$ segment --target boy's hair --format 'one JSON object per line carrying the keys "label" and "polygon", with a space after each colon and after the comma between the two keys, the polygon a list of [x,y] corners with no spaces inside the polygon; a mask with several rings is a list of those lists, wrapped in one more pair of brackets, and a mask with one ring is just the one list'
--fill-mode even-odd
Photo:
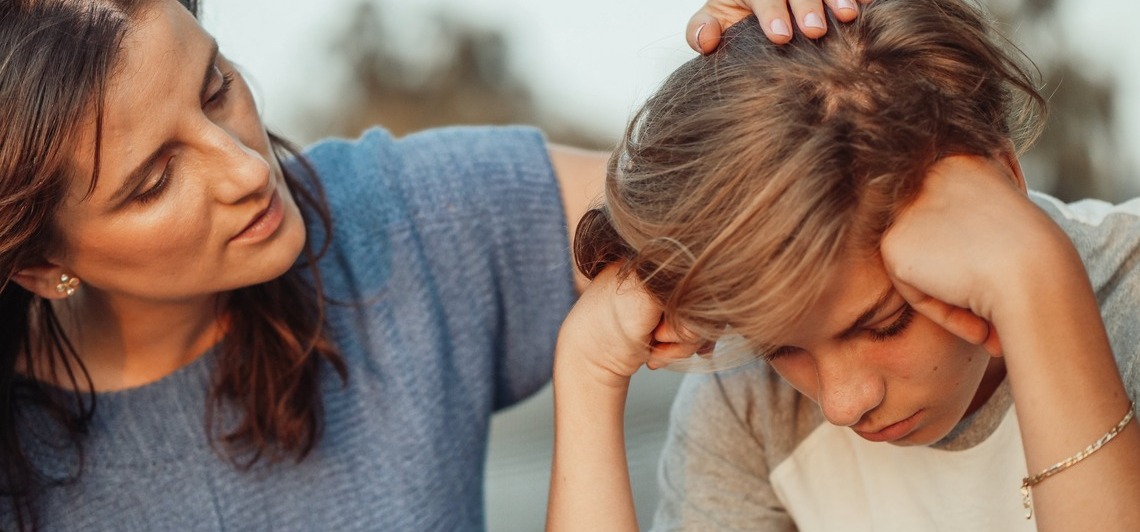
{"label": "boy's hair", "polygon": [[666,317],[704,339],[717,339],[728,325],[755,350],[796,321],[819,296],[826,279],[845,252],[876,253],[881,238],[897,213],[914,197],[925,174],[936,161],[950,154],[995,155],[1012,144],[1020,152],[1033,142],[1043,126],[1045,105],[1022,53],[1006,51],[978,7],[961,0],[879,0],[867,6],[855,23],[844,24],[832,19],[827,36],[814,41],[798,36],[788,45],[772,45],[752,17],[729,28],[717,53],[689,61],[672,74],[636,115],[609,163],[604,205],[588,213],[578,227],[575,250],[578,267],[591,278],[610,262],[625,261],[625,272],[637,275],[665,307]]}

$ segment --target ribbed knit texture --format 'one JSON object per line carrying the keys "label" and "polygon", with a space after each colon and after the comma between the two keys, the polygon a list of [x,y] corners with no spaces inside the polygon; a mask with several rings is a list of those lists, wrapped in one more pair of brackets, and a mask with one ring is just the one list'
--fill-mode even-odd
{"label": "ribbed knit texture", "polygon": [[[526,128],[463,128],[431,131],[396,140],[380,129],[367,132],[359,141],[326,141],[306,151],[322,177],[334,215],[333,246],[321,265],[328,296],[346,304],[329,306],[331,328],[348,364],[350,378],[344,387],[331,368],[324,373],[325,433],[313,452],[301,463],[288,462],[241,473],[213,451],[205,437],[203,414],[213,351],[157,383],[121,392],[100,394],[88,444],[88,463],[78,484],[48,491],[40,508],[47,530],[211,531],[304,530],[480,530],[484,527],[483,473],[490,414],[528,396],[550,380],[555,333],[574,298],[563,210],[542,136]],[[39,461],[57,470],[68,465],[67,457],[37,446]],[[10,516],[0,514],[0,528],[11,529]],[[309,237],[322,238],[313,228]]]}

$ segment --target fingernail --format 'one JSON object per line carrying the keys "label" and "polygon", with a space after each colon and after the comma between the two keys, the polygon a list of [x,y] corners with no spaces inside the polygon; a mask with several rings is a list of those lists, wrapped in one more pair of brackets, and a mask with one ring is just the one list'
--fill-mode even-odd
{"label": "fingernail", "polygon": [[703,30],[706,27],[707,23],[703,23],[695,30],[694,42],[696,43],[699,50],[701,49],[700,37]]}
{"label": "fingernail", "polygon": [[808,28],[821,29],[825,29],[824,23],[819,15],[815,13],[810,13],[804,17],[804,26]]}
{"label": "fingernail", "polygon": [[787,37],[791,37],[791,32],[787,24],[781,19],[776,19],[772,21],[770,26],[770,30],[773,35],[777,35]]}
{"label": "fingernail", "polygon": [[841,10],[858,10],[853,0],[838,0],[838,8]]}

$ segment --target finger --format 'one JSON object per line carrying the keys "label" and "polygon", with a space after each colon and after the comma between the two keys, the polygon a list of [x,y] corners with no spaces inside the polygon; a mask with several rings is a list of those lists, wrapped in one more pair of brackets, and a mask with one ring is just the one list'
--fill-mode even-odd
{"label": "finger", "polygon": [[986,350],[989,353],[993,356],[1003,356],[1003,350],[1001,346],[999,336],[996,328],[991,325],[989,327],[989,334],[988,336],[982,345]]}
{"label": "finger", "polygon": [[968,309],[951,305],[929,296],[907,285],[896,280],[894,284],[901,296],[918,312],[953,334],[972,344],[985,346],[987,340],[991,334],[991,328],[986,320],[976,315]]}
{"label": "finger", "polygon": [[793,15],[802,33],[806,36],[813,39],[818,38],[826,34],[827,30],[826,18],[824,14],[823,5],[820,0],[790,0]]}
{"label": "finger", "polygon": [[855,19],[858,15],[859,10],[858,5],[854,0],[827,0],[827,4],[834,14],[837,19],[843,22],[849,22]]}
{"label": "finger", "polygon": [[653,331],[653,340],[662,343],[695,343],[698,339],[698,335],[693,332],[682,325],[677,325],[671,320],[662,320]]}
{"label": "finger", "polygon": [[695,343],[670,343],[666,344],[657,344],[651,349],[649,357],[645,366],[652,370],[658,369],[664,367],[673,362],[686,359],[694,355],[694,354],[702,345]]}
{"label": "finger", "polygon": [[693,16],[689,23],[686,38],[691,48],[703,54],[712,53],[718,47],[724,29],[752,14],[756,15],[765,34],[773,43],[782,44],[789,42],[792,37],[792,27],[791,19],[784,0],[740,0],[728,3],[711,0]]}
{"label": "finger", "polygon": [[707,12],[707,8],[700,11],[692,17],[688,25],[686,33],[689,46],[702,55],[706,55],[715,51],[720,42],[722,31],[722,27],[719,20]]}
{"label": "finger", "polygon": [[757,18],[764,33],[773,43],[784,44],[791,41],[793,34],[792,29],[791,16],[787,8],[787,3],[782,0],[777,1],[765,0],[748,0],[748,4]]}
{"label": "finger", "polygon": [[662,322],[654,329],[652,337],[655,342],[664,344],[671,343],[678,343],[683,341],[679,329],[667,320],[662,320]]}

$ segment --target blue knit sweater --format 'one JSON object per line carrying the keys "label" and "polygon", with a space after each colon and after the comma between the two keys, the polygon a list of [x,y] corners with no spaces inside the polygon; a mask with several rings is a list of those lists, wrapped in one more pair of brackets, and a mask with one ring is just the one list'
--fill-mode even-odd
{"label": "blue knit sweater", "polygon": [[[330,329],[350,368],[345,386],[331,369],[322,375],[326,429],[313,452],[300,463],[261,464],[249,471],[238,471],[212,449],[206,438],[203,418],[213,351],[156,383],[124,391],[100,394],[87,443],[87,460],[78,484],[47,490],[39,504],[46,530],[210,531],[287,530],[479,530],[484,527],[483,474],[490,414],[528,396],[549,381],[556,330],[574,298],[562,205],[541,135],[523,128],[465,128],[432,131],[397,140],[376,129],[356,141],[325,141],[306,151],[322,178],[334,216],[332,247],[320,265],[328,296],[341,303],[330,307]],[[31,443],[36,462],[57,473],[74,466],[72,456]],[[11,530],[12,517],[0,508],[0,529]]]}

